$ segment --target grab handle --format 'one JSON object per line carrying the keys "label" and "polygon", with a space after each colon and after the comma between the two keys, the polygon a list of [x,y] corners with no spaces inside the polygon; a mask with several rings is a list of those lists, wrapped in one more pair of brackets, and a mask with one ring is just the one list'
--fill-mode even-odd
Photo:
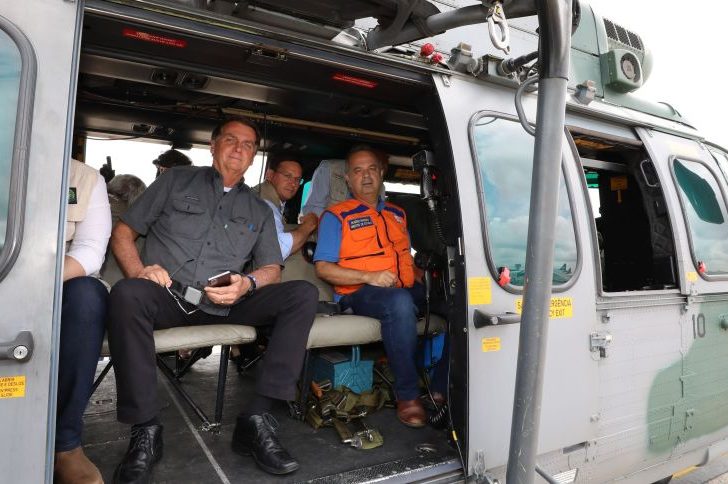
{"label": "grab handle", "polygon": [[487,326],[493,326],[507,324],[515,324],[521,322],[521,315],[517,313],[504,313],[496,314],[486,313],[476,309],[474,313],[473,323],[476,328],[481,328]]}
{"label": "grab handle", "polygon": [[[644,164],[650,164],[651,166],[651,161],[648,159],[646,159],[641,161],[639,166],[643,176],[645,183],[648,187],[655,188],[659,187],[659,181],[658,181],[654,183],[650,183],[650,181],[644,166],[646,165]],[[654,173],[654,167],[652,167],[650,172]]]}

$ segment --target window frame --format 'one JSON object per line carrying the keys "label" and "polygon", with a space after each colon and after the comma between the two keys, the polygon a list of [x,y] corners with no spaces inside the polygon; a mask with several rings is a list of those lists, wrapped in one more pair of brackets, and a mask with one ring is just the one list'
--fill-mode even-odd
{"label": "window frame", "polygon": [[[477,188],[478,204],[482,228],[482,239],[485,250],[485,259],[489,270],[496,284],[499,277],[497,266],[494,261],[488,231],[487,209],[484,196],[484,186],[474,133],[478,121],[485,117],[494,117],[519,124],[519,120],[516,116],[492,110],[481,110],[472,115],[468,125],[468,135],[472,160]],[[557,293],[565,292],[575,285],[580,275],[582,264],[582,250],[580,236],[579,225],[576,221],[573,187],[566,168],[565,154],[569,144],[568,137],[564,131],[564,143],[562,150],[561,175],[565,185],[574,233],[576,253],[577,257],[575,266],[571,277],[566,283],[558,285],[552,283],[552,292]],[[523,295],[525,286],[519,286],[509,283],[501,287],[510,294]],[[530,224],[530,208],[529,210],[529,226]]]}
{"label": "window frame", "polygon": [[717,145],[710,143],[706,143],[708,151],[713,159],[715,160],[719,170],[724,177],[724,179],[728,184],[728,165],[725,170],[721,163],[717,158],[717,152],[721,152],[728,162],[728,150],[724,149]]}
{"label": "window frame", "polygon": [[[723,176],[722,171],[716,172],[707,161],[698,158],[676,155],[671,155],[668,162],[672,179],[677,193],[683,220],[685,224],[692,262],[694,271],[703,279],[707,281],[721,281],[728,280],[728,271],[718,274],[713,274],[701,273],[698,269],[698,260],[696,257],[693,236],[693,230],[688,217],[685,206],[685,202],[681,193],[682,189],[676,177],[674,165],[676,160],[692,162],[704,165],[714,178],[719,188],[723,203],[728,214],[728,201],[725,190],[724,183],[720,183]],[[720,170],[718,163],[710,154],[712,160],[713,159],[717,169]],[[726,219],[725,224],[728,224],[728,219]]]}
{"label": "window frame", "polygon": [[18,257],[22,243],[25,218],[24,216],[28,174],[30,145],[35,88],[37,73],[37,58],[30,42],[20,29],[7,19],[0,15],[0,28],[15,44],[20,55],[21,63],[21,72],[19,82],[18,104],[16,110],[15,128],[10,173],[8,207],[6,231],[3,248],[0,252],[0,282],[6,277]]}

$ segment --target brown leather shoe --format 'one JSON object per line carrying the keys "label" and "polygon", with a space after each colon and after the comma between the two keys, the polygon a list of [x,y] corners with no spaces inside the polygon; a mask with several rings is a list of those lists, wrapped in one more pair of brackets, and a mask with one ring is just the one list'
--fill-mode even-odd
{"label": "brown leather shoe", "polygon": [[401,400],[397,401],[397,416],[402,423],[410,427],[417,428],[425,426],[426,420],[426,413],[424,407],[419,399],[412,400]]}
{"label": "brown leather shoe", "polygon": [[55,453],[54,474],[54,484],[103,484],[103,479],[98,469],[85,455],[81,446],[69,451]]}

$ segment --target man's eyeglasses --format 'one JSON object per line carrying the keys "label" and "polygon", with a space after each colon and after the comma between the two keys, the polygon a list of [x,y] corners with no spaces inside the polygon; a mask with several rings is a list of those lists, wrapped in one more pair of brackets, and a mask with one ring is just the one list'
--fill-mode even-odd
{"label": "man's eyeglasses", "polygon": [[[180,309],[182,311],[188,316],[198,311],[198,307],[192,310],[188,310],[183,306],[181,298],[176,294],[172,292],[170,288],[165,286],[165,288],[172,298],[173,298]],[[196,260],[192,258],[187,260],[182,263],[173,271],[169,274],[170,280],[187,264]]]}
{"label": "man's eyeglasses", "polygon": [[185,313],[185,314],[189,316],[189,315],[193,314],[199,310],[199,308],[195,308],[191,310],[187,310],[183,305],[182,302],[179,297],[170,290],[170,288],[165,286],[166,290],[175,301],[181,311]]}
{"label": "man's eyeglasses", "polygon": [[280,171],[276,171],[278,174],[285,178],[287,182],[291,182],[297,185],[300,185],[302,181],[302,177],[296,177],[290,174],[281,172]]}

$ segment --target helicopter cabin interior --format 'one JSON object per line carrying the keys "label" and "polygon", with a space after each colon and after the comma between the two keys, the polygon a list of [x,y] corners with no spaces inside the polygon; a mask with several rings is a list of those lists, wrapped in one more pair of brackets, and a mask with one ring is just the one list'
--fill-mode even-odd
{"label": "helicopter cabin interior", "polygon": [[[438,158],[445,237],[457,238],[459,219],[448,212],[457,199],[447,139],[437,96],[430,75],[380,66],[377,71],[338,63],[333,54],[319,58],[301,56],[199,34],[138,25],[127,20],[86,13],[76,98],[74,157],[83,158],[84,141],[87,137],[151,141],[180,149],[208,146],[212,128],[223,118],[240,114],[254,120],[262,131],[261,153],[283,153],[302,163],[304,184],[310,180],[320,160],[343,158],[352,146],[365,143],[390,155],[385,181],[408,185],[415,190],[387,193],[388,199],[406,209],[414,252],[430,254],[434,265],[445,260],[445,245],[431,234],[430,223],[432,216],[419,194],[420,173],[413,170],[412,156],[423,149],[432,150]],[[393,410],[385,409],[367,417],[367,424],[383,433],[385,445],[367,452],[342,445],[335,431],[328,429],[314,430],[305,423],[288,417],[289,409],[279,408],[275,414],[281,425],[281,438],[302,464],[294,479],[317,482],[352,481],[359,471],[385,475],[395,470],[435,467],[445,462],[461,462],[443,429],[412,430],[399,425]],[[199,482],[214,472],[266,481],[275,479],[256,468],[251,461],[233,456],[228,450],[235,415],[252,393],[255,369],[229,376],[220,433],[198,432],[195,417],[161,377],[159,388],[162,421],[167,425],[167,449],[154,475],[166,481]],[[115,393],[112,377],[107,376],[93,395],[85,417],[85,451],[108,479],[122,455],[128,438],[128,428],[114,421]],[[202,407],[210,408],[218,367],[218,354],[195,363],[181,384]],[[458,303],[449,298],[442,277],[433,281],[432,302],[453,314]],[[303,189],[286,206],[287,220],[297,220]],[[365,358],[376,359],[384,353],[377,343],[363,348]],[[185,48],[168,49],[170,42]]]}

